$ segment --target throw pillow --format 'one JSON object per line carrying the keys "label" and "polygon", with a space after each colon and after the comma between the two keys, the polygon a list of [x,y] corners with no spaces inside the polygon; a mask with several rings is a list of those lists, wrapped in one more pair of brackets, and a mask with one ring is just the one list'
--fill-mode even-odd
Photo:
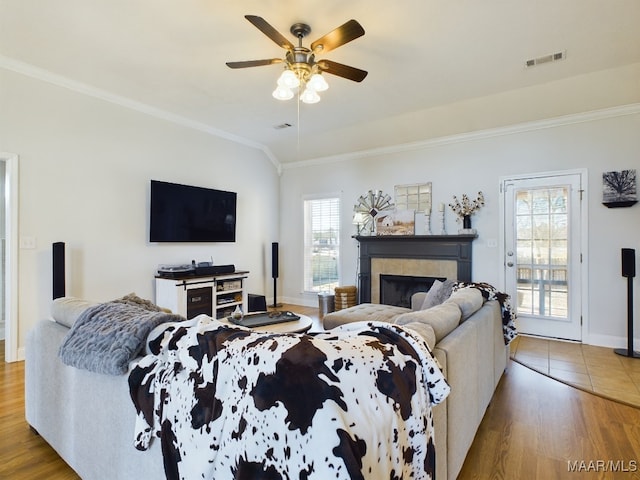
{"label": "throw pillow", "polygon": [[455,280],[450,280],[448,279],[443,282],[436,280],[429,291],[426,295],[422,305],[421,309],[426,309],[441,304],[450,297],[454,284],[456,283]]}
{"label": "throw pillow", "polygon": [[441,281],[436,279],[426,294],[420,310],[424,310],[432,307],[438,304],[436,298],[439,291],[442,285],[443,285]]}

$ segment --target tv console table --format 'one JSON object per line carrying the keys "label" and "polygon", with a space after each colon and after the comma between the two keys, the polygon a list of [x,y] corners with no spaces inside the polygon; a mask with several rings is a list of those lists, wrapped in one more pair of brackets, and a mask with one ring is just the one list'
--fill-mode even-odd
{"label": "tv console table", "polygon": [[238,305],[246,313],[247,295],[242,281],[248,277],[249,271],[236,271],[228,274],[197,276],[191,275],[183,277],[171,278],[155,276],[155,286],[156,304],[161,307],[169,309],[174,313],[184,316],[189,320],[202,313],[218,319],[230,316]]}

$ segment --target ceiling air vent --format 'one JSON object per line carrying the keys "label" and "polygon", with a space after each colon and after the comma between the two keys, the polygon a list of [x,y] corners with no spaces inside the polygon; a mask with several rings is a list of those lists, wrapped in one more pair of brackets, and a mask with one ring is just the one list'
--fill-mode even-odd
{"label": "ceiling air vent", "polygon": [[566,52],[562,52],[554,53],[546,55],[532,59],[526,60],[525,65],[527,68],[546,63],[562,60],[566,59]]}
{"label": "ceiling air vent", "polygon": [[293,126],[292,124],[288,123],[281,123],[283,124],[275,125],[274,128],[275,129],[277,130],[289,128]]}

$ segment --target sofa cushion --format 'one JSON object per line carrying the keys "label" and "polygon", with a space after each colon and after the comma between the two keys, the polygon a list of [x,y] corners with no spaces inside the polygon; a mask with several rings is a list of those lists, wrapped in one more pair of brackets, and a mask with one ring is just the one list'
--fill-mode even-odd
{"label": "sofa cushion", "polygon": [[461,321],[465,321],[467,319],[483,306],[484,299],[480,290],[472,287],[465,287],[452,293],[445,303],[454,303],[458,305],[462,313]]}
{"label": "sofa cushion", "polygon": [[446,302],[426,310],[415,311],[399,315],[394,322],[399,325],[406,325],[413,322],[425,323],[431,326],[434,331],[436,339],[436,343],[446,336],[457,327],[460,322],[461,316],[461,311],[457,304],[452,302]]}
{"label": "sofa cushion", "polygon": [[78,318],[87,308],[97,305],[99,302],[95,302],[68,296],[70,297],[61,297],[54,300],[52,304],[51,311],[52,317],[56,322],[69,328],[71,328]]}
{"label": "sofa cushion", "polygon": [[323,328],[330,329],[343,324],[361,321],[381,321],[391,323],[394,318],[398,315],[410,311],[410,309],[402,307],[380,304],[364,303],[331,313],[326,314],[323,319]]}
{"label": "sofa cushion", "polygon": [[451,294],[455,281],[446,279],[443,283],[436,279],[425,296],[422,304],[419,309],[424,310],[443,303]]}
{"label": "sofa cushion", "polygon": [[434,330],[432,326],[426,323],[422,322],[409,322],[403,326],[414,331],[420,335],[425,341],[429,347],[432,351],[436,344],[436,336]]}

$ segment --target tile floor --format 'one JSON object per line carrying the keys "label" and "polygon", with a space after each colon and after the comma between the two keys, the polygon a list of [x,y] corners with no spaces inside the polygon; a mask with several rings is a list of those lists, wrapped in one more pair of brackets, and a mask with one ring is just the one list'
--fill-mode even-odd
{"label": "tile floor", "polygon": [[640,408],[640,359],[629,358],[615,354],[611,348],[600,347],[520,335],[511,343],[511,357],[520,363],[549,376],[587,391],[593,392]]}

